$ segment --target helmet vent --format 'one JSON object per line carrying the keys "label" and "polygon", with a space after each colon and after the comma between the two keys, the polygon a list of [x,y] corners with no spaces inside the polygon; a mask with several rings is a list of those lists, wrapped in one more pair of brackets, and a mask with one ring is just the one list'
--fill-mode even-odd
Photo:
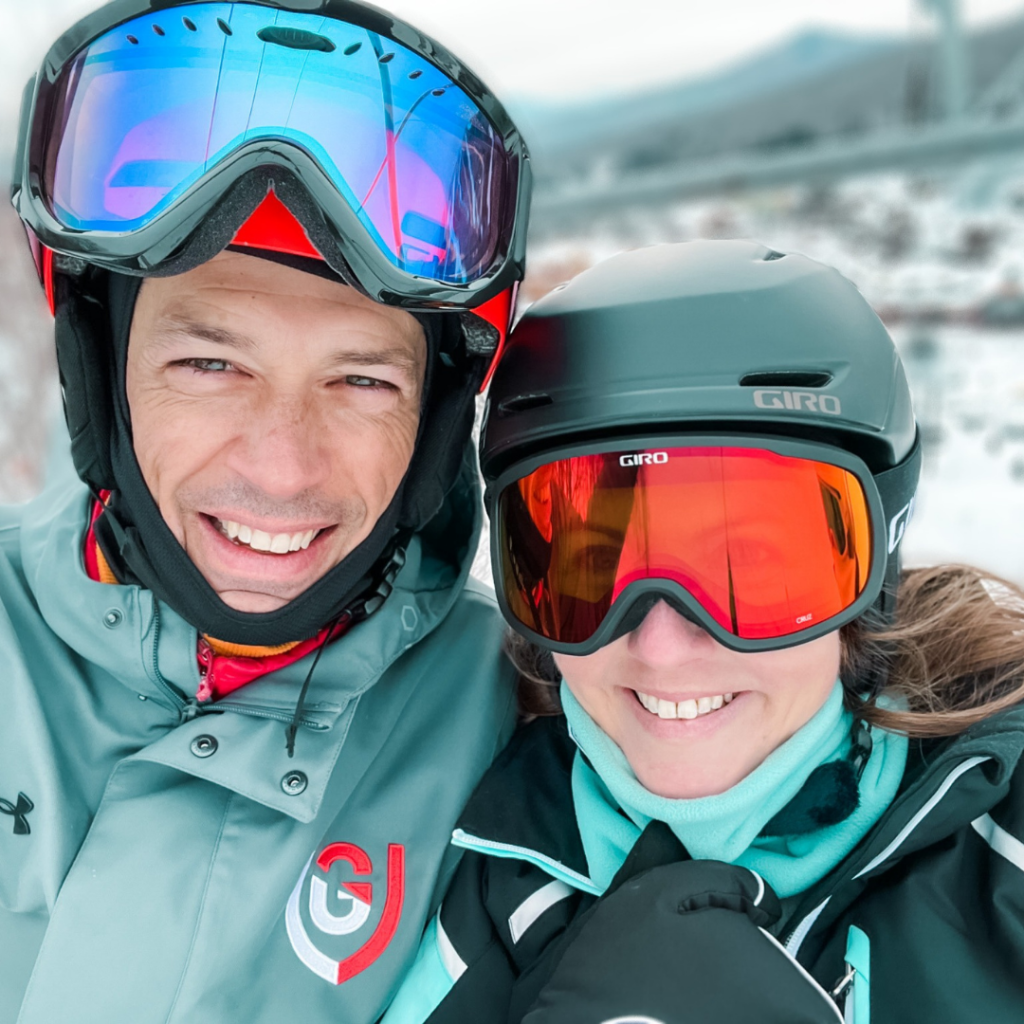
{"label": "helmet vent", "polygon": [[785,258],[786,254],[771,249],[763,258],[762,261],[767,262],[776,261]]}
{"label": "helmet vent", "polygon": [[510,398],[503,400],[498,406],[498,414],[503,417],[550,405],[554,401],[548,393],[531,393]]}
{"label": "helmet vent", "polygon": [[832,381],[833,377],[829,371],[770,371],[762,372],[748,373],[739,380],[740,387],[799,388],[821,388],[826,386]]}
{"label": "helmet vent", "polygon": [[291,49],[317,51],[327,53],[333,52],[336,47],[333,41],[326,37],[313,32],[300,29],[271,26],[264,28],[257,32],[257,37],[263,42],[277,45]]}

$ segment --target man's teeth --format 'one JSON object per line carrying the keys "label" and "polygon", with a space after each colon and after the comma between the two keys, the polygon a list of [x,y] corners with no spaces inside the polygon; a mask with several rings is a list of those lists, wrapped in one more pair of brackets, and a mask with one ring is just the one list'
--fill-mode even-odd
{"label": "man's teeth", "polygon": [[220,529],[231,540],[249,546],[255,550],[280,554],[288,553],[306,549],[320,531],[315,529],[291,534],[287,533],[271,534],[234,521],[217,520]]}
{"label": "man's teeth", "polygon": [[677,702],[667,701],[638,691],[634,691],[642,705],[651,713],[663,719],[693,719],[718,710],[725,704],[730,703],[734,698],[734,693],[685,700]]}

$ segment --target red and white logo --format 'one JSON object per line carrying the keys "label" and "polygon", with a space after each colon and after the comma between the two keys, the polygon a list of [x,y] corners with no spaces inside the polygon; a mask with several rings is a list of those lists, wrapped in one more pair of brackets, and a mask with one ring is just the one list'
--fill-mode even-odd
{"label": "red and white logo", "polygon": [[[393,938],[401,917],[405,885],[405,850],[403,845],[390,844],[387,851],[386,894],[379,916],[375,913],[374,891],[381,885],[370,880],[375,873],[371,859],[363,849],[351,843],[338,842],[328,845],[314,860],[311,856],[291,895],[286,911],[286,928],[293,948],[301,961],[316,974],[337,986],[366,969],[380,957]],[[343,948],[352,944],[343,937],[355,935],[369,925],[373,930],[353,952]],[[308,892],[304,915],[303,893]],[[375,926],[370,918],[377,918]]]}

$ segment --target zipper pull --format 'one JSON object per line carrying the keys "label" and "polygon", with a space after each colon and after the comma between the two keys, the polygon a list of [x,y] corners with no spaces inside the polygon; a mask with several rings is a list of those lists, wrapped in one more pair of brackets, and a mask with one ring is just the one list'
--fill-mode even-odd
{"label": "zipper pull", "polygon": [[204,637],[200,637],[197,643],[197,659],[200,664],[200,677],[205,678],[212,665],[214,656],[212,648],[208,641]]}
{"label": "zipper pull", "polygon": [[835,1000],[842,998],[854,980],[856,975],[856,969],[850,967],[845,975],[836,984],[831,993],[832,998]]}
{"label": "zipper pull", "polygon": [[183,705],[180,710],[180,719],[182,723],[189,722],[204,712],[199,702],[196,698],[189,698]]}
{"label": "zipper pull", "polygon": [[213,695],[213,669],[215,656],[212,648],[205,638],[200,637],[197,643],[197,659],[199,663],[199,671],[200,683],[195,696],[195,701],[200,703],[209,701]]}

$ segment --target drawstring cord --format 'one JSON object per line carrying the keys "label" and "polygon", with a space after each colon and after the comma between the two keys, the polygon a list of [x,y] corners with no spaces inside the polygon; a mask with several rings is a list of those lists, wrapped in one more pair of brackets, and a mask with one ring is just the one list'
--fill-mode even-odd
{"label": "drawstring cord", "polygon": [[392,592],[395,580],[405,564],[409,536],[404,534],[396,539],[393,553],[380,575],[377,585],[331,622],[319,647],[302,686],[291,721],[286,730],[286,748],[289,759],[294,757],[295,741],[312,678],[325,648],[340,630],[345,631],[368,618],[378,610]]}
{"label": "drawstring cord", "polygon": [[295,739],[305,704],[308,691],[312,678],[323,652],[339,627],[343,624],[347,625],[346,620],[350,614],[346,611],[333,620],[326,632],[303,683],[298,700],[296,704],[292,719],[286,731],[288,758],[294,757]]}

